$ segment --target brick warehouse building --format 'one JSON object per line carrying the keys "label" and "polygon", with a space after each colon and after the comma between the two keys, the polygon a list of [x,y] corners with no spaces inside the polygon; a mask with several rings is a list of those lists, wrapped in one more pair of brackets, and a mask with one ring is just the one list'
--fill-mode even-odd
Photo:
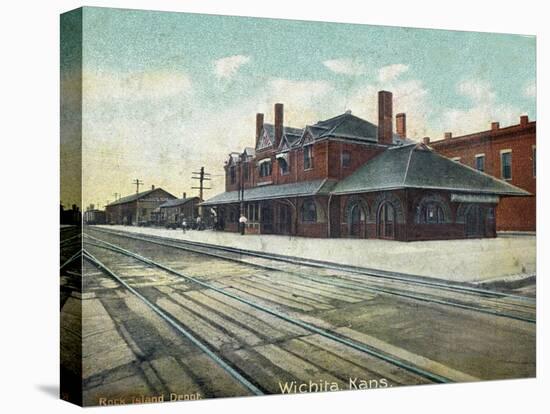
{"label": "brick warehouse building", "polygon": [[225,192],[217,195],[201,204],[213,209],[222,228],[228,231],[238,231],[238,215],[243,212],[248,219],[246,233],[283,234],[312,237],[349,237],[394,239],[403,241],[496,236],[495,209],[501,197],[528,196],[528,192],[443,157],[424,144],[419,144],[406,138],[406,116],[402,113],[396,116],[396,135],[393,131],[392,93],[381,90],[378,95],[378,126],[355,116],[350,111],[301,129],[284,126],[283,104],[275,104],[274,124],[264,123],[264,114],[256,114],[256,147],[246,149],[241,153],[231,153],[225,164],[226,185]]}
{"label": "brick warehouse building", "polygon": [[150,190],[145,191],[121,198],[111,203],[106,206],[107,223],[114,224],[135,225],[148,224],[153,221],[154,211],[162,204],[170,200],[176,199],[176,197],[162,189],[152,186]]}
{"label": "brick warehouse building", "polygon": [[[521,116],[519,124],[500,129],[499,122],[492,122],[490,130],[457,137],[453,137],[451,133],[445,133],[445,139],[433,142],[429,145],[435,150],[445,156],[493,176],[502,179],[535,195],[536,191],[536,121],[529,121],[528,116]],[[504,198],[498,205],[496,212],[498,231],[536,231],[536,197]]]}

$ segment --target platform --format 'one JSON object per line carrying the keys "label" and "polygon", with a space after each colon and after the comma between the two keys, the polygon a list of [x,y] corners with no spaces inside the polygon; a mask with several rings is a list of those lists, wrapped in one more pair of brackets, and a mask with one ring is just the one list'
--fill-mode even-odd
{"label": "platform", "polygon": [[368,239],[323,239],[269,235],[241,235],[236,233],[190,230],[186,232],[161,228],[122,226],[98,226],[114,230],[148,234],[257,251],[333,262],[343,264],[411,274],[461,282],[479,282],[532,277],[536,271],[536,236],[515,236],[499,237],[492,239],[475,239],[413,242],[408,243],[388,240]]}

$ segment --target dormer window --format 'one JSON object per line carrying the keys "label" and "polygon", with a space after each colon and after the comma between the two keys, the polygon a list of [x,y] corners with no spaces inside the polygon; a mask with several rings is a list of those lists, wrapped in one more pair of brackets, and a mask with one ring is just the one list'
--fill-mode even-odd
{"label": "dormer window", "polygon": [[287,162],[284,158],[279,158],[278,163],[279,161],[280,174],[283,175],[287,175],[289,172],[289,166]]}
{"label": "dormer window", "polygon": [[272,172],[272,166],[271,159],[264,159],[260,161],[259,166],[259,173],[260,177],[266,177],[271,176]]}

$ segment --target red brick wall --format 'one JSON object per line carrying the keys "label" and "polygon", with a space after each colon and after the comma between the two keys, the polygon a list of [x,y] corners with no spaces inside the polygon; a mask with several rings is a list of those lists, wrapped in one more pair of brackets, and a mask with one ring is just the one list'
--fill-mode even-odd
{"label": "red brick wall", "polygon": [[[329,160],[328,164],[329,168],[328,173],[329,178],[340,180],[350,175],[365,163],[380,153],[385,149],[361,144],[356,144],[333,141],[329,141]],[[342,153],[345,151],[349,151],[351,155],[351,163],[349,167],[343,167],[341,161]]]}
{"label": "red brick wall", "polygon": [[[461,157],[460,162],[475,168],[475,155],[485,153],[485,172],[501,179],[501,172],[500,151],[506,149],[512,149],[512,179],[507,182],[528,191],[532,194],[536,195],[536,179],[533,175],[533,148],[536,144],[536,122],[531,122],[523,126],[519,125],[440,141],[434,142],[430,145],[441,154],[450,158]],[[536,197],[532,197],[508,197],[502,199],[497,208],[497,231],[536,231]]]}
{"label": "red brick wall", "polygon": [[[280,171],[279,164],[275,157],[276,151],[272,149],[264,150],[257,153],[256,158],[250,161],[250,167],[249,180],[244,182],[244,188],[251,188],[263,183],[269,183],[274,185],[328,178],[337,179],[342,179],[350,175],[366,162],[384,150],[382,148],[361,144],[346,143],[326,140],[312,144],[313,160],[313,167],[304,171],[303,148],[294,149],[288,152],[288,157],[290,170],[288,174],[282,175]],[[257,162],[265,158],[271,158],[272,166],[272,175],[265,177],[260,177]],[[240,166],[236,166],[236,178],[235,183],[231,184],[230,175],[230,167],[226,165],[226,191],[235,191],[239,189]],[[342,151],[349,151],[351,155],[351,166],[343,168],[341,162]]]}

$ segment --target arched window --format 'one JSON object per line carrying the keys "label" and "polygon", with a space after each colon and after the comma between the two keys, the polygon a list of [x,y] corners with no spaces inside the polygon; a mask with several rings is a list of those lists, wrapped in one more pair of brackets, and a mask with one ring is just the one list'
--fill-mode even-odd
{"label": "arched window", "polygon": [[301,210],[301,216],[302,222],[304,222],[313,223],[317,221],[317,215],[315,201],[312,199],[307,199],[303,202]]}
{"label": "arched window", "polygon": [[439,203],[435,202],[430,202],[422,205],[420,213],[420,224],[440,224],[445,222],[445,217],[444,212],[442,207]]}
{"label": "arched window", "polygon": [[418,203],[416,208],[415,223],[420,224],[442,224],[451,222],[451,211],[448,203],[442,196],[431,194],[423,197]]}

